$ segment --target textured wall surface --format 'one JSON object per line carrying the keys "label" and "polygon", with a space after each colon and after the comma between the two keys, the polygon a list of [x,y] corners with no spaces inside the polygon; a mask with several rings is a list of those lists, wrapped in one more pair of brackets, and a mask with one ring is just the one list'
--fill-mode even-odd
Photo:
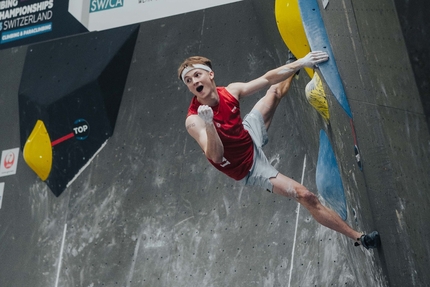
{"label": "textured wall surface", "polygon": [[[429,236],[430,138],[420,96],[408,56],[408,49],[392,1],[332,1],[322,13],[353,115],[363,163],[363,172],[356,165],[349,119],[328,90],[331,122],[329,127],[305,100],[304,88],[310,79],[303,71],[293,83],[288,96],[281,102],[269,132],[270,143],[264,148],[268,157],[281,172],[304,184],[316,194],[315,174],[321,128],[327,132],[334,148],[347,197],[348,223],[358,230],[369,231],[376,229],[381,232],[383,247],[375,252],[355,247],[350,240],[317,224],[306,210],[293,200],[270,194],[258,188],[242,187],[210,166],[198,146],[185,130],[184,121],[191,95],[176,76],[177,66],[189,55],[203,55],[212,59],[217,85],[226,85],[233,81],[248,81],[285,62],[288,52],[277,31],[273,13],[273,1],[245,1],[141,24],[114,133],[105,146],[83,173],[57,198],[20,158],[16,175],[0,177],[5,186],[3,202],[0,212],[0,286],[163,286],[424,286],[430,279],[426,270],[430,255]],[[0,78],[0,150],[20,147],[17,97],[27,46],[0,51]],[[242,116],[248,112],[264,92],[241,101]]]}

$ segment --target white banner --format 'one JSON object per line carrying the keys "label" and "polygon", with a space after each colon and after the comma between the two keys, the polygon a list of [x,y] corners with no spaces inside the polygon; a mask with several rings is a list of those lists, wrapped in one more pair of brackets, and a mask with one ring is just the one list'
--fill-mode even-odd
{"label": "white banner", "polygon": [[69,12],[82,24],[90,31],[97,31],[129,25],[151,20],[162,18],[221,5],[241,1],[243,0],[74,0],[69,2]]}

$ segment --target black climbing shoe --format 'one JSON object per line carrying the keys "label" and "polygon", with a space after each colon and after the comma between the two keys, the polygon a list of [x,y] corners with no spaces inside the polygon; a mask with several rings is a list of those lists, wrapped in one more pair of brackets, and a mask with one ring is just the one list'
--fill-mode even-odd
{"label": "black climbing shoe", "polygon": [[[367,249],[372,249],[377,248],[381,245],[380,236],[378,232],[379,231],[374,231],[370,233],[365,235],[364,233],[358,240],[361,242],[361,245],[365,247]],[[356,243],[356,246],[359,246],[360,244]]]}
{"label": "black climbing shoe", "polygon": [[[286,64],[288,64],[296,61],[297,59],[289,49],[288,51],[288,58],[286,62]],[[300,70],[298,70],[297,72],[296,70],[295,76],[298,76],[300,72]]]}

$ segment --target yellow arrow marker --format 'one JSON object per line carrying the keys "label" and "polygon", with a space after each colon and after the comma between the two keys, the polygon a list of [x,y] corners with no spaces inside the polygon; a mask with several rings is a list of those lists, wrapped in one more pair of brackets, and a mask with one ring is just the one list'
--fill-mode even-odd
{"label": "yellow arrow marker", "polygon": [[24,147],[23,154],[24,160],[35,173],[44,181],[47,179],[50,173],[52,165],[52,150],[51,141],[48,132],[42,120],[38,120],[26,143]]}
{"label": "yellow arrow marker", "polygon": [[[298,0],[275,0],[275,16],[277,23],[278,29],[284,42],[296,58],[301,58],[307,55],[310,51],[310,47],[307,39],[302,21],[298,4]],[[311,79],[314,73],[312,69],[308,68],[304,68]]]}

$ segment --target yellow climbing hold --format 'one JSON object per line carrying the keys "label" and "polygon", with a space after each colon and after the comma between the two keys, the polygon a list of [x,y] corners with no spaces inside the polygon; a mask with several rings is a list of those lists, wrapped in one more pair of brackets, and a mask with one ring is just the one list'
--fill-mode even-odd
{"label": "yellow climbing hold", "polygon": [[[310,48],[305,32],[299,9],[298,0],[275,0],[275,16],[279,32],[284,42],[296,58],[301,58],[305,56],[310,52]],[[304,68],[311,79],[313,77],[314,71],[309,68]]]}
{"label": "yellow climbing hold", "polygon": [[324,91],[322,82],[318,74],[319,73],[315,73],[312,79],[306,86],[305,91],[306,97],[308,101],[317,111],[323,118],[328,125],[329,123],[329,118],[330,118],[327,99]]}
{"label": "yellow climbing hold", "polygon": [[52,165],[52,150],[50,137],[42,120],[38,120],[33,130],[28,138],[23,150],[23,156],[25,161],[34,172],[44,181],[47,179],[50,173]]}

